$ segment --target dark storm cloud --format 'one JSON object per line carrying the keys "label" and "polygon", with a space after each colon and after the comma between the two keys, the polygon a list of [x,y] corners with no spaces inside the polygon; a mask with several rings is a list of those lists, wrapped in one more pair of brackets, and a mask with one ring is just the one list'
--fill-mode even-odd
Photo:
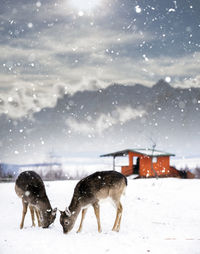
{"label": "dark storm cloud", "polygon": [[[148,52],[151,57],[156,57],[161,54],[163,55],[172,56],[179,55],[177,56],[185,55],[192,52],[199,51],[199,19],[200,7],[197,1],[138,1],[137,4],[141,9],[141,13],[138,15],[133,15],[135,11],[135,6],[132,1],[127,1],[123,4],[128,8],[118,8],[119,15],[123,17],[123,23],[126,24],[126,28],[127,28],[133,32],[137,29],[138,30],[147,31],[151,31],[153,36],[151,42],[148,44],[144,44],[142,49],[144,53]],[[188,44],[189,40],[192,43]],[[192,40],[190,39],[192,34]]]}
{"label": "dark storm cloud", "polygon": [[[200,75],[198,69],[200,55],[199,50],[199,32],[200,28],[199,19],[200,8],[196,1],[166,1],[150,0],[134,1],[130,0],[124,1],[112,1],[102,0],[101,5],[90,14],[79,15],[78,10],[74,9],[69,5],[67,0],[53,1],[11,1],[1,1],[0,29],[1,33],[0,41],[1,49],[0,69],[1,73],[1,97],[5,103],[0,106],[0,113],[7,112],[8,116],[13,116],[8,99],[20,103],[16,91],[22,90],[23,97],[26,102],[25,105],[32,104],[33,99],[25,94],[33,93],[41,103],[39,107],[33,106],[33,112],[47,106],[54,107],[56,98],[62,96],[60,92],[56,95],[54,90],[71,92],[102,88],[106,87],[113,83],[133,84],[139,83],[151,86],[161,78],[168,78],[173,86],[181,86],[186,87],[199,86]],[[17,117],[25,116],[30,109],[25,107],[22,102],[20,113]],[[3,90],[5,86],[10,87]],[[53,84],[53,93],[51,88]]]}
{"label": "dark storm cloud", "polygon": [[[96,151],[101,152],[105,149],[115,150],[139,145],[149,145],[146,138],[150,136],[157,139],[163,150],[170,148],[173,152],[185,155],[195,153],[198,146],[200,101],[199,90],[191,87],[200,87],[199,65],[200,61],[200,6],[197,0],[162,1],[158,0],[102,0],[100,5],[89,13],[71,7],[68,0],[16,0],[1,0],[0,13],[0,130],[0,160],[11,161],[38,161],[46,153],[53,149],[57,151]],[[171,85],[161,82],[156,86],[152,86],[161,78],[166,79]],[[109,86],[115,83],[124,84],[120,86]],[[178,86],[185,89],[174,89]]]}
{"label": "dark storm cloud", "polygon": [[114,85],[98,91],[88,91],[78,92],[73,95],[66,94],[64,97],[60,97],[56,106],[52,107],[44,108],[34,114],[32,119],[25,118],[9,120],[5,117],[0,122],[2,130],[0,134],[1,146],[0,144],[1,158],[8,160],[19,161],[20,159],[28,157],[28,160],[38,160],[53,149],[57,154],[72,151],[79,152],[94,151],[98,154],[104,150],[115,150],[128,147],[145,146],[151,146],[150,137],[156,141],[158,146],[165,150],[170,150],[180,156],[184,156],[197,154],[199,132],[200,116],[200,89],[196,88],[188,89],[173,88],[167,83],[161,81],[152,88],[139,85],[133,86]]}

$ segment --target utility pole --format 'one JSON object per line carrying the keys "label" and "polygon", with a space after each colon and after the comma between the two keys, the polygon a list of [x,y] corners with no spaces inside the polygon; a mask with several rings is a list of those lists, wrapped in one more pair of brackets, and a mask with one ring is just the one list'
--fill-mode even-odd
{"label": "utility pole", "polygon": [[156,144],[152,139],[151,139],[153,143],[152,148],[152,153],[151,164],[151,168],[154,173],[156,177],[156,179],[158,179],[158,175],[156,171],[153,166],[153,155],[155,150]]}
{"label": "utility pole", "polygon": [[113,169],[115,172],[115,156],[113,156]]}

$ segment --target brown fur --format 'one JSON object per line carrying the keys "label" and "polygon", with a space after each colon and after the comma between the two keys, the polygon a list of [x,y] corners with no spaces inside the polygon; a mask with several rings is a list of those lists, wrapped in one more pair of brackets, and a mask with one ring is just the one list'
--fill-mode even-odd
{"label": "brown fur", "polygon": [[53,223],[56,217],[56,212],[57,208],[56,207],[53,211],[48,198],[48,196],[47,198],[45,187],[43,182],[41,178],[36,172],[32,171],[23,171],[18,177],[15,184],[15,189],[16,193],[22,200],[23,210],[22,215],[22,219],[20,225],[20,229],[22,229],[24,225],[24,221],[27,211],[28,205],[30,210],[32,221],[32,226],[35,226],[35,218],[34,214],[36,214],[38,222],[38,226],[42,226],[44,228],[48,227],[49,225]]}
{"label": "brown fur", "polygon": [[68,233],[73,227],[80,211],[82,210],[82,215],[81,222],[79,228],[77,232],[80,232],[82,228],[82,225],[88,206],[91,205],[93,206],[97,221],[98,227],[98,232],[101,232],[101,228],[99,212],[99,201],[106,198],[111,198],[114,203],[116,207],[117,212],[115,222],[112,230],[118,232],[120,228],[121,219],[122,213],[123,208],[120,202],[121,195],[122,195],[125,189],[127,184],[127,180],[125,176],[118,172],[114,171],[103,171],[101,172],[97,172],[79,181],[75,188],[74,192],[69,208],[65,211],[60,211],[61,215],[60,216],[60,222],[63,228],[63,233]]}

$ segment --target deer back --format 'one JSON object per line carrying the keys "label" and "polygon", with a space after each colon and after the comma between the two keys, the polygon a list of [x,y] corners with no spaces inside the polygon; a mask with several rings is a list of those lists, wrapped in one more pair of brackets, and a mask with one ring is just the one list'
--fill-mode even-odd
{"label": "deer back", "polygon": [[83,179],[79,182],[75,188],[74,195],[75,199],[78,199],[84,205],[91,204],[102,199],[104,199],[108,197],[113,197],[113,195],[117,195],[121,196],[127,184],[127,180],[125,176],[120,173],[116,171],[103,171],[99,172],[96,172]]}
{"label": "deer back", "polygon": [[46,193],[45,187],[43,182],[41,178],[36,172],[32,171],[23,171],[18,177],[15,184],[15,190],[16,192],[19,197],[24,199],[24,201],[31,205],[36,207],[40,213],[41,217],[41,222],[43,227],[48,227],[55,220],[56,212],[57,209],[52,210],[52,208]]}
{"label": "deer back", "polygon": [[50,205],[47,197],[44,184],[41,178],[36,172],[32,171],[23,171],[18,177],[16,181],[15,187],[17,195],[22,198],[24,198],[25,201],[33,205],[37,205],[40,199],[44,201],[44,203],[48,203],[48,205]]}

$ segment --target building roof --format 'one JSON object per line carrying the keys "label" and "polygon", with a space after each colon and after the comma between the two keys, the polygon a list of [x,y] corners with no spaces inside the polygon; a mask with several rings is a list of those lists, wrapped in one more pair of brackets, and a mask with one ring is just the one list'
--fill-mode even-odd
{"label": "building roof", "polygon": [[100,157],[106,157],[110,156],[115,157],[124,156],[128,155],[129,152],[132,152],[151,157],[169,156],[175,156],[175,154],[169,153],[162,151],[150,149],[146,148],[147,149],[139,149],[135,148],[137,149],[128,149],[124,150],[111,153],[100,155]]}

